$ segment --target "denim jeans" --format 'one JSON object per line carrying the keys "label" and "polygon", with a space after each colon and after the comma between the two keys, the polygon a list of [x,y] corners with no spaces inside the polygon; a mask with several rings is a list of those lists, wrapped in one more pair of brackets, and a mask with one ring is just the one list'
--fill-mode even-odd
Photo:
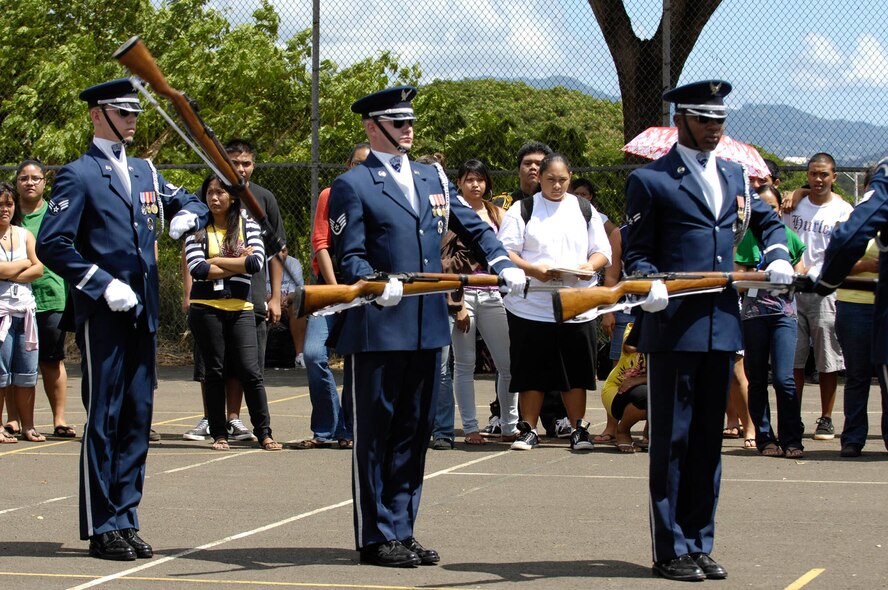
{"label": "denim jeans", "polygon": [[[871,360],[874,305],[839,301],[836,305],[836,331],[845,362],[844,409],[844,426],[841,436],[842,445],[850,443],[865,445],[868,431],[867,408],[872,377],[874,373],[874,367]],[[883,391],[883,417],[885,408]]]}
{"label": "denim jeans", "polygon": [[[451,370],[449,364],[450,346],[445,346],[441,352],[441,359],[438,394],[434,417],[432,435],[433,439],[443,438],[451,441],[455,439],[454,429],[455,411],[455,405]],[[453,316],[449,316],[450,327],[452,331],[454,321]]]}
{"label": "denim jeans", "polygon": [[26,351],[25,346],[24,317],[10,317],[11,324],[7,334],[0,347],[0,387],[6,387],[10,385],[21,387],[32,387],[36,385],[37,379],[38,357],[38,350]]}
{"label": "denim jeans", "polygon": [[[756,431],[756,446],[760,450],[769,443],[778,443],[781,448],[803,448],[800,400],[796,392],[793,374],[793,365],[797,334],[797,322],[795,318],[781,314],[761,316],[743,320],[743,329],[745,356],[745,368],[749,382],[748,391],[749,409]],[[768,382],[769,360],[772,372],[778,413],[778,436],[775,437],[771,424],[770,408],[768,398]]]}
{"label": "denim jeans", "polygon": [[328,350],[326,342],[335,318],[334,314],[326,316],[308,316],[303,354],[307,372],[310,399],[312,406],[310,426],[315,439],[327,442],[341,439],[352,440],[351,422],[345,417],[346,405],[341,403],[335,380],[328,364]]}
{"label": "denim jeans", "polygon": [[[265,387],[258,357],[258,348],[255,315],[252,310],[227,311],[193,303],[189,309],[188,322],[205,367],[205,386],[207,411],[211,436],[215,439],[227,437],[227,425],[225,377],[233,374],[238,377],[242,385],[254,433],[261,443],[264,438],[271,437],[270,418]],[[226,360],[231,362],[235,367],[225,367]]]}

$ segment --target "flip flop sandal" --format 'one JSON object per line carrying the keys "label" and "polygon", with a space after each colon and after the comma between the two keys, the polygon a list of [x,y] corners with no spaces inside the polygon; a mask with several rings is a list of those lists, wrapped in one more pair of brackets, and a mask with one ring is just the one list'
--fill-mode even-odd
{"label": "flip flop sandal", "polygon": [[66,438],[72,438],[76,437],[76,432],[74,428],[70,426],[66,425],[59,425],[61,426],[56,426],[53,432],[53,437]]}
{"label": "flip flop sandal", "polygon": [[8,435],[4,429],[0,428],[0,444],[13,444],[18,443],[18,439],[12,436]]}
{"label": "flip flop sandal", "polygon": [[339,448],[344,450],[353,449],[353,442],[352,440],[344,439],[340,439],[339,438],[338,443]]}
{"label": "flip flop sandal", "polygon": [[638,452],[639,450],[637,446],[633,441],[628,443],[616,443],[615,445],[619,452],[626,454],[630,454]]}
{"label": "flip flop sandal", "polygon": [[616,437],[609,433],[604,433],[593,436],[592,440],[594,444],[616,444]]}
{"label": "flip flop sandal", "polygon": [[22,436],[23,439],[29,442],[41,443],[46,441],[45,437],[33,428],[31,428],[24,432]]}
{"label": "flip flop sandal", "polygon": [[322,441],[315,439],[308,439],[296,442],[291,445],[291,448],[301,450],[330,448],[334,444],[330,441]]}
{"label": "flip flop sandal", "polygon": [[261,448],[266,451],[280,451],[283,449],[283,445],[277,442],[270,438],[266,438],[260,445]]}
{"label": "flip flop sandal", "polygon": [[8,436],[13,436],[13,437],[21,435],[22,432],[21,429],[16,430],[12,429],[8,424],[3,426],[3,429]]}
{"label": "flip flop sandal", "polygon": [[464,443],[471,445],[482,445],[486,443],[486,440],[477,432],[472,432],[465,436]]}

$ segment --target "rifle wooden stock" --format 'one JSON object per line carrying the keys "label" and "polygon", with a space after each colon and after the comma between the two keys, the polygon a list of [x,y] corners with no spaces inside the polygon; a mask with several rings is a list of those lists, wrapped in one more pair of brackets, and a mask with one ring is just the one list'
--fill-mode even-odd
{"label": "rifle wooden stock", "polygon": [[[380,275],[376,278],[362,279],[351,285],[309,285],[297,290],[294,296],[293,308],[300,317],[334,305],[351,303],[360,297],[380,296],[383,292],[389,277],[385,275]],[[497,275],[466,275],[435,273],[407,273],[390,275],[403,281],[403,296],[451,292],[466,286],[487,287],[495,287],[500,284]]]}
{"label": "rifle wooden stock", "polygon": [[648,295],[653,280],[662,280],[671,295],[705,289],[725,287],[735,281],[743,280],[750,281],[764,281],[768,279],[764,272],[737,272],[731,273],[709,272],[700,273],[671,273],[667,275],[655,275],[648,277],[632,278],[622,281],[611,287],[597,287],[561,289],[553,293],[553,303],[555,319],[559,322],[570,320],[591,309],[603,306],[616,304],[625,295]]}
{"label": "rifle wooden stock", "polygon": [[151,53],[137,35],[121,45],[112,56],[133,73],[148,83],[154,91],[170,100],[189,133],[214,163],[226,181],[243,201],[256,221],[268,235],[280,250],[285,246],[270,226],[263,208],[236,171],[227,153],[213,132],[199,116],[196,104],[179,91],[170,86]]}

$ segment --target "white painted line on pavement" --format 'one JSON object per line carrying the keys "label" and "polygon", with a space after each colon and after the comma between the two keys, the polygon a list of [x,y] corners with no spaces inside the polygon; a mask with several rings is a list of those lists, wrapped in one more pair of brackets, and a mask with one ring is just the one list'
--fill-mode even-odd
{"label": "white painted line on pavement", "polygon": [[[68,589],[69,590],[84,590],[137,573],[204,550],[210,549],[228,542],[241,539],[274,529],[287,524],[332,510],[351,505],[352,499],[326,506],[272,523],[247,531],[226,537],[194,548],[188,549],[172,555],[150,561],[138,566],[105,576]],[[498,453],[488,455],[432,473],[423,479],[429,479],[451,473],[455,470],[508,454],[509,450]],[[224,458],[243,455],[247,453],[238,453]]]}
{"label": "white painted line on pavement", "polygon": [[[206,461],[160,472],[154,475],[168,474],[180,472],[214,463],[230,459],[244,455],[260,452],[259,448],[253,450],[229,454]],[[150,476],[146,476],[147,480]]]}
{"label": "white painted line on pavement", "polygon": [[0,510],[0,515],[1,515],[21,510],[36,507],[42,505],[60,501],[69,499],[75,496],[65,496],[63,497],[58,497],[23,506],[5,509],[6,510]]}

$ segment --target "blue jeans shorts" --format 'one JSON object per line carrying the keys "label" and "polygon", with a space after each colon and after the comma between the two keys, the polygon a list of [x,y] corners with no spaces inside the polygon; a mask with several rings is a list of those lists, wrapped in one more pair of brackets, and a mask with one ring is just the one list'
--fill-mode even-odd
{"label": "blue jeans shorts", "polygon": [[6,337],[0,346],[0,388],[12,385],[20,387],[34,387],[37,381],[38,351],[25,351],[24,318],[12,317],[10,327]]}

